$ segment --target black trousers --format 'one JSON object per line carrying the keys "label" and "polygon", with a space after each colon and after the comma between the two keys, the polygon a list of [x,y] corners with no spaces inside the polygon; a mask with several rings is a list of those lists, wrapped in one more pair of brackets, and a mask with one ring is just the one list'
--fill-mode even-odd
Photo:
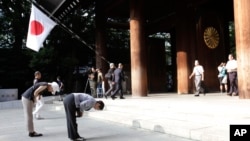
{"label": "black trousers", "polygon": [[237,76],[237,72],[230,72],[228,73],[230,84],[230,88],[229,93],[232,94],[233,92],[237,94],[238,94],[238,83]]}
{"label": "black trousers", "polygon": [[114,96],[112,97],[116,96],[117,93],[120,92],[120,97],[123,97],[122,86],[122,82],[117,82],[116,84],[115,82],[114,90],[115,91],[111,92],[111,96]]}
{"label": "black trousers", "polygon": [[75,105],[74,95],[72,94],[67,95],[64,99],[64,102],[63,100],[66,115],[67,129],[68,133],[68,137],[71,139],[76,139],[80,137],[78,133],[78,130],[76,120],[76,113],[77,109]]}

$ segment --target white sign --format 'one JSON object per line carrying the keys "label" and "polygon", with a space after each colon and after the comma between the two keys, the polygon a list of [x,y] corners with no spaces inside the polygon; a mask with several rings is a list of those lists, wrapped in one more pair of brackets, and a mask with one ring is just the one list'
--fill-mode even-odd
{"label": "white sign", "polygon": [[6,101],[17,100],[18,98],[18,89],[0,89],[0,102]]}

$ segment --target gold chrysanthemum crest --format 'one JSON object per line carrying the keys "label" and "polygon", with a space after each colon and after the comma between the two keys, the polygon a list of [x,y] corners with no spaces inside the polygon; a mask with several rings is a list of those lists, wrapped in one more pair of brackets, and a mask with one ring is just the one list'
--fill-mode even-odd
{"label": "gold chrysanthemum crest", "polygon": [[217,30],[213,27],[207,27],[204,32],[204,39],[205,43],[208,47],[212,49],[216,48],[219,44],[219,34]]}

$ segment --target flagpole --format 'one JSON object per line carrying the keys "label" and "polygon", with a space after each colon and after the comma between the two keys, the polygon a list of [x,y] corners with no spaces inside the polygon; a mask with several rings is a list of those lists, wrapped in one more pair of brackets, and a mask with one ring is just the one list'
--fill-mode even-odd
{"label": "flagpole", "polygon": [[59,20],[51,14],[44,8],[37,3],[36,1],[32,1],[33,4],[41,9],[43,9],[41,10],[47,14],[45,15],[49,15],[49,17],[53,19],[61,28],[70,34],[75,38],[79,40],[81,42],[91,50],[95,52],[96,54],[97,55],[101,57],[101,59],[102,59],[108,63],[109,65],[110,61],[109,61],[103,56],[101,56],[99,52],[94,49],[94,48],[89,45],[79,36],[75,33],[69,28],[67,26],[60,22],[60,20]]}

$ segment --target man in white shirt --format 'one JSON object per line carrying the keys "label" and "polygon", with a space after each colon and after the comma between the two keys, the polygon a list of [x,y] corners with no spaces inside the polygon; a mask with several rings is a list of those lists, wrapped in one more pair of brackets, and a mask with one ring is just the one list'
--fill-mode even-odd
{"label": "man in white shirt", "polygon": [[202,85],[202,81],[204,81],[204,71],[203,66],[200,65],[198,60],[195,60],[195,66],[194,66],[192,74],[189,76],[189,80],[190,79],[194,76],[195,76],[194,83],[195,83],[196,91],[195,96],[199,96],[200,92],[203,92],[205,96],[205,90],[206,89],[202,88],[201,83]]}
{"label": "man in white shirt", "polygon": [[238,89],[237,74],[237,62],[234,58],[232,54],[229,54],[228,57],[228,61],[226,65],[226,67],[228,74],[230,85],[230,89],[228,94],[226,95],[233,96],[231,95],[237,96],[238,94]]}

